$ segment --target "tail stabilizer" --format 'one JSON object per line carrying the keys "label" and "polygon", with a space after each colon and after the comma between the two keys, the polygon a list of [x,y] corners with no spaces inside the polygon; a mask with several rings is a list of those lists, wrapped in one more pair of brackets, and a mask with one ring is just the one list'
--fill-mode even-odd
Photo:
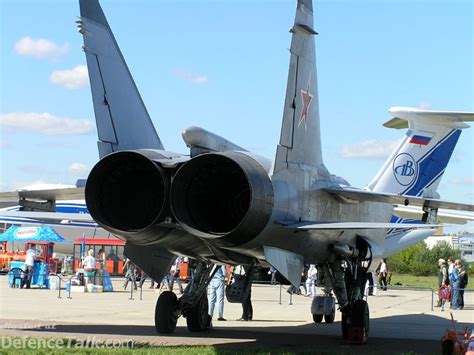
{"label": "tail stabilizer", "polygon": [[320,134],[319,110],[314,36],[318,33],[313,30],[313,10],[311,0],[298,0],[294,25],[291,29],[292,37],[290,52],[290,61],[280,140],[277,149],[274,169],[275,173],[290,166],[307,167],[317,167],[323,165]]}
{"label": "tail stabilizer", "polygon": [[387,122],[384,126],[397,129],[408,128],[405,136],[367,187],[370,191],[415,196],[421,196],[435,198],[440,198],[436,191],[459,138],[462,129],[470,127],[462,121],[474,121],[474,113],[462,112],[423,110],[411,108],[395,107],[388,110],[394,118]]}
{"label": "tail stabilizer", "polygon": [[116,151],[135,149],[164,149],[160,139],[155,129],[130,72],[106,19],[98,0],[80,0],[80,6],[81,18],[77,21],[79,30],[83,37],[84,44],[83,48],[86,56],[98,134],[98,142],[99,154],[101,158],[106,155]]}

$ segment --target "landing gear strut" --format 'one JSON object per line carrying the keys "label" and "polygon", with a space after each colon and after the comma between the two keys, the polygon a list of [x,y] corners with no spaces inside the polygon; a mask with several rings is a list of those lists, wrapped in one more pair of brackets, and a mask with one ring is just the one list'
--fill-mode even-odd
{"label": "landing gear strut", "polygon": [[155,310],[155,327],[159,334],[171,334],[175,329],[178,318],[182,315],[186,317],[188,329],[192,332],[203,331],[211,328],[211,318],[208,314],[207,286],[217,270],[213,265],[208,265],[199,261],[194,271],[193,279],[189,283],[185,290],[184,295],[178,300],[176,295],[170,291],[163,292],[158,299]]}
{"label": "landing gear strut", "polygon": [[[341,323],[343,338],[352,343],[366,343],[369,333],[369,308],[367,303],[363,298],[366,279],[365,275],[370,266],[372,258],[371,249],[363,239],[359,238],[356,244],[356,248],[342,245],[337,245],[332,249],[336,255],[332,261],[324,265],[320,265],[318,269],[325,286],[325,292],[328,293],[332,289],[337,299],[342,315]],[[320,319],[318,316],[315,321]]]}

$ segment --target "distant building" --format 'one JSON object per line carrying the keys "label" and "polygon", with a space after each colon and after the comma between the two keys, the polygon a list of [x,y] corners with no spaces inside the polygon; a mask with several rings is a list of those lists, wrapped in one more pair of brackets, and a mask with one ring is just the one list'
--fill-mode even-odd
{"label": "distant building", "polygon": [[457,235],[459,236],[458,241],[459,248],[461,251],[461,258],[468,262],[474,262],[474,233],[465,233]]}
{"label": "distant building", "polygon": [[436,235],[426,238],[425,242],[430,249],[436,245],[440,243],[445,242],[449,244],[452,248],[461,250],[461,258],[468,262],[474,262],[474,233],[462,232],[464,233],[460,233],[449,235]]}

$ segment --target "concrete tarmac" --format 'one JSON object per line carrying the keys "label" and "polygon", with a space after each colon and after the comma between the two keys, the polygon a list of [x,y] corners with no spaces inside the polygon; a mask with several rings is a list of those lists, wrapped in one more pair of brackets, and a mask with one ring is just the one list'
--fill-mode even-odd
{"label": "concrete tarmac", "polygon": [[[224,316],[228,321],[213,321],[213,330],[201,333],[191,333],[187,330],[185,318],[180,317],[175,333],[170,336],[157,335],[154,326],[154,309],[159,294],[158,290],[148,288],[150,282],[146,282],[140,300],[140,289],[130,300],[130,292],[123,291],[120,278],[114,281],[115,292],[98,294],[84,293],[71,293],[72,298],[68,300],[66,290],[61,290],[61,298],[57,297],[58,291],[39,289],[12,289],[7,286],[7,276],[0,276],[0,327],[2,334],[23,337],[93,339],[99,342],[112,339],[145,343],[160,346],[193,345],[213,345],[217,350],[242,349],[280,349],[290,351],[296,348],[312,351],[352,353],[395,353],[399,352],[440,353],[440,340],[446,329],[452,327],[449,308],[442,312],[440,308],[431,309],[432,295],[431,290],[408,290],[390,289],[368,298],[371,317],[369,343],[363,346],[349,345],[341,339],[340,313],[337,311],[335,323],[329,324],[315,324],[310,313],[311,298],[293,295],[291,303],[285,286],[256,285],[252,286],[252,300],[254,311],[254,320],[250,322],[237,321],[243,311],[240,304],[225,303]],[[453,311],[457,329],[461,331],[465,326],[474,326],[474,293],[465,292],[465,309]]]}

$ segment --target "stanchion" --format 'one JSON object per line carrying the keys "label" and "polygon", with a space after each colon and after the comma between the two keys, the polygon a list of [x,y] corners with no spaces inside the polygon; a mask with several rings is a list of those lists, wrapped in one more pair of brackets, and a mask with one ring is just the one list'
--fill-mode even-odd
{"label": "stanchion", "polygon": [[290,296],[289,305],[293,305],[292,300],[293,293],[290,293]]}
{"label": "stanchion", "polygon": [[143,283],[140,287],[140,300],[143,300],[142,295],[143,287]]}
{"label": "stanchion", "polygon": [[70,299],[72,299],[71,295],[72,283],[72,279],[74,276],[74,275],[70,277],[68,281],[69,283],[69,287],[68,294],[67,298]]}
{"label": "stanchion", "polygon": [[133,296],[133,292],[134,288],[132,284],[131,286],[130,296],[129,300],[134,300]]}
{"label": "stanchion", "polygon": [[279,303],[281,306],[282,302],[282,285],[280,282],[279,293]]}
{"label": "stanchion", "polygon": [[61,299],[61,278],[57,275],[52,275],[55,276],[58,278],[58,288],[59,288],[58,292],[58,296],[57,298]]}
{"label": "stanchion", "polygon": [[434,291],[435,290],[431,289],[431,311],[434,311]]}

